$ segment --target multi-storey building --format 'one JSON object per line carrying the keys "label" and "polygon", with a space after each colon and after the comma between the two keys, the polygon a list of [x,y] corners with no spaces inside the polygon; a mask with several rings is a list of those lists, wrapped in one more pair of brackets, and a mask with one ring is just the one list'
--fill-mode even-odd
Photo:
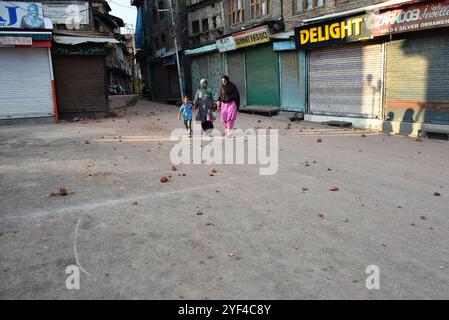
{"label": "multi-storey building", "polygon": [[[142,40],[136,48],[140,51],[138,54],[146,86],[151,87],[153,97],[158,100],[163,100],[167,101],[180,100],[181,85],[183,92],[188,84],[186,80],[184,69],[184,61],[182,53],[183,49],[187,48],[188,44],[187,18],[186,11],[186,2],[181,0],[132,0],[131,4],[137,7],[142,22],[140,30],[136,30],[137,33],[141,33]],[[179,53],[181,74],[179,76],[176,59],[176,50]],[[173,8],[173,21],[170,13],[169,8]],[[175,36],[178,48],[175,48]]]}
{"label": "multi-storey building", "polygon": [[[0,45],[1,82],[5,84],[6,90],[1,90],[0,99],[3,101],[0,108],[0,119],[16,120],[46,121],[61,118],[71,118],[82,115],[104,115],[108,113],[108,91],[111,69],[107,69],[106,56],[110,55],[112,60],[117,60],[117,70],[124,74],[122,59],[115,54],[121,50],[114,50],[113,46],[121,46],[120,42],[115,38],[120,32],[123,22],[120,18],[110,15],[111,8],[105,0],[82,1],[48,0],[40,2],[39,1],[0,1],[0,37],[10,39],[14,45]],[[26,80],[18,75],[28,73]],[[18,86],[22,91],[21,95],[17,94]],[[7,81],[3,77],[11,75]]]}

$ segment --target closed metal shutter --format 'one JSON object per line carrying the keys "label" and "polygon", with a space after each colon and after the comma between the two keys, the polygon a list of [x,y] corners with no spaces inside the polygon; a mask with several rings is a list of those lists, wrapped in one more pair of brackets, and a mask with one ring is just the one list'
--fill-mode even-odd
{"label": "closed metal shutter", "polygon": [[393,41],[387,44],[387,72],[386,95],[386,110],[387,120],[410,122],[420,122],[438,124],[449,124],[449,35],[431,35]]}
{"label": "closed metal shutter", "polygon": [[209,55],[209,77],[208,75],[209,85],[210,89],[213,91],[214,95],[214,99],[217,99],[221,85],[221,76],[224,75],[223,61],[223,57],[222,54],[218,53],[214,53]]}
{"label": "closed metal shutter", "polygon": [[313,50],[310,52],[309,65],[309,86],[310,114],[316,114],[369,118],[381,118],[383,75],[382,44],[363,44],[357,44],[345,45]]}
{"label": "closed metal shutter", "polygon": [[154,83],[155,85],[154,90],[154,94],[155,98],[160,99],[162,99],[169,98],[170,94],[170,85],[169,72],[166,66],[165,66],[160,62],[156,62],[154,65],[155,80]]}
{"label": "closed metal shutter", "polygon": [[246,63],[247,97],[247,105],[266,106],[280,106],[279,73],[279,56],[277,52],[274,52],[271,44],[268,45],[260,46],[246,50]]}
{"label": "closed metal shutter", "polygon": [[283,110],[302,112],[305,112],[306,96],[305,77],[306,73],[305,60],[305,51],[285,51],[280,53],[281,65],[281,106]]}
{"label": "closed metal shutter", "polygon": [[242,106],[246,105],[246,94],[245,71],[245,58],[244,51],[236,51],[238,52],[227,53],[227,65],[228,75],[230,79],[237,87],[239,91],[240,95],[240,102]]}
{"label": "closed metal shutter", "polygon": [[207,56],[205,55],[203,56],[198,56],[193,58],[191,64],[192,87],[192,91],[193,95],[195,95],[200,86],[200,81],[201,79],[205,79],[208,77],[209,71]]}
{"label": "closed metal shutter", "polygon": [[0,119],[40,117],[54,116],[54,108],[51,79],[51,70],[47,48],[0,48]]}
{"label": "closed metal shutter", "polygon": [[179,78],[178,74],[177,67],[176,65],[171,65],[166,67],[169,74],[169,79],[170,91],[169,89],[170,94],[170,98],[175,98],[179,99],[181,94],[179,83]]}
{"label": "closed metal shutter", "polygon": [[54,55],[53,58],[54,63],[55,79],[58,101],[58,106],[62,117],[71,117],[76,114],[95,113],[106,113],[108,104],[107,96],[105,58],[104,56],[64,56]]}

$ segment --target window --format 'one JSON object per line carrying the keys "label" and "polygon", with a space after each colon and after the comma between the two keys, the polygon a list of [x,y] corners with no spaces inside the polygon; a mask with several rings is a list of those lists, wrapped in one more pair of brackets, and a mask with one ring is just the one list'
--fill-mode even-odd
{"label": "window", "polygon": [[217,16],[214,16],[213,15],[212,20],[213,29],[217,29]]}
{"label": "window", "polygon": [[325,5],[324,0],[296,0],[296,12],[300,12],[308,10],[310,10],[322,7]]}
{"label": "window", "polygon": [[251,15],[252,19],[254,19],[266,16],[269,12],[269,0],[251,0]]}
{"label": "window", "polygon": [[162,47],[164,48],[164,47],[166,48],[167,47],[166,36],[167,35],[163,34],[161,36]]}
{"label": "window", "polygon": [[192,33],[195,34],[199,33],[200,31],[200,25],[198,20],[194,21],[192,23]]}
{"label": "window", "polygon": [[228,9],[229,21],[230,24],[233,25],[244,22],[244,9],[243,0],[227,0]]}
{"label": "window", "polygon": [[154,42],[154,46],[156,51],[160,49],[159,37],[158,39],[158,37],[155,37]]}
{"label": "window", "polygon": [[[159,11],[159,19],[162,20],[165,18],[165,12],[163,11]],[[165,9],[163,2],[164,1],[159,1],[158,5],[158,9],[161,10],[161,9]]]}
{"label": "window", "polygon": [[208,32],[209,30],[209,22],[207,18],[205,19],[203,19],[202,22],[202,32]]}

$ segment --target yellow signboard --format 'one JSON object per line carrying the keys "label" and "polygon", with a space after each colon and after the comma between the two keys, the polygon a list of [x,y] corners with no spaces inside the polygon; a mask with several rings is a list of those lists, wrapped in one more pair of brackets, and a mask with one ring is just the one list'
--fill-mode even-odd
{"label": "yellow signboard", "polygon": [[366,40],[372,38],[371,30],[372,24],[372,15],[365,15],[356,17],[344,19],[339,21],[324,22],[316,25],[299,27],[295,30],[298,47],[310,48],[345,42],[349,42]]}
{"label": "yellow signboard", "polygon": [[247,30],[237,33],[233,34],[232,36],[235,42],[236,48],[240,48],[268,42],[270,41],[270,39],[267,26],[263,26],[256,28]]}

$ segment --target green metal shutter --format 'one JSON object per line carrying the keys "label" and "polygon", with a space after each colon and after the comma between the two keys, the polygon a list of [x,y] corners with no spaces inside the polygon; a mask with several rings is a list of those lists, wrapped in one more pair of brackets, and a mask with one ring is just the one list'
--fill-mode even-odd
{"label": "green metal shutter", "polygon": [[285,51],[280,53],[281,61],[281,106],[283,110],[302,112],[305,112],[306,96],[306,88],[305,79],[306,72],[305,55],[305,51]]}
{"label": "green metal shutter", "polygon": [[386,94],[386,111],[387,121],[420,122],[438,124],[449,124],[449,35],[424,36],[393,41],[387,44],[387,71]]}
{"label": "green metal shutter", "polygon": [[312,50],[309,56],[309,105],[311,114],[367,118],[380,118],[382,111],[383,61],[381,44],[368,44],[359,43],[348,45],[344,45]]}
{"label": "green metal shutter", "polygon": [[246,67],[247,95],[248,105],[265,106],[280,106],[279,73],[279,57],[278,53],[273,51],[272,44],[267,44],[269,45],[259,46],[246,50]]}
{"label": "green metal shutter", "polygon": [[227,65],[228,75],[230,79],[237,87],[239,91],[240,95],[240,101],[242,106],[246,106],[246,95],[245,72],[245,68],[244,51],[235,51],[237,52],[227,53]]}

